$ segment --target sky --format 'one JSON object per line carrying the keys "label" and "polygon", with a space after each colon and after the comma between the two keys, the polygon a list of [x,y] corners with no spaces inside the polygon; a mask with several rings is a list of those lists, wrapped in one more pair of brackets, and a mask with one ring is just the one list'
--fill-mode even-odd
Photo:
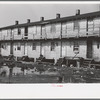
{"label": "sky", "polygon": [[47,3],[49,4],[0,4],[0,27],[6,27],[4,26],[14,25],[16,20],[18,20],[20,24],[22,23],[26,23],[28,18],[29,20],[30,18],[31,22],[38,21],[41,19],[39,18],[43,16],[45,20],[46,19],[51,19],[56,18],[56,14],[59,13],[61,14],[61,17],[63,17],[75,15],[77,9],[80,9],[80,12],[81,14],[86,13],[97,11],[99,11],[100,9],[99,10],[99,5],[97,4],[51,4]]}

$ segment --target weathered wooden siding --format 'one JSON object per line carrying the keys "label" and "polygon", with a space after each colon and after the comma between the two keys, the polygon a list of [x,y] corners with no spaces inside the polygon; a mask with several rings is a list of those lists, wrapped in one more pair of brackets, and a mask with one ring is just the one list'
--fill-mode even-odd
{"label": "weathered wooden siding", "polygon": [[96,18],[94,18],[94,33],[95,35],[99,35],[100,33],[100,17]]}
{"label": "weathered wooden siding", "polygon": [[93,19],[88,19],[88,35],[92,35],[93,33],[94,28],[94,24]]}
{"label": "weathered wooden siding", "polygon": [[80,19],[79,25],[80,27],[79,36],[85,36],[86,34],[87,28],[86,30],[87,26],[87,20],[85,19],[81,20]]}
{"label": "weathered wooden siding", "polygon": [[[17,42],[13,44],[13,52],[14,56],[19,57],[25,56],[24,55],[24,47],[23,43]],[[18,44],[22,45],[21,46],[21,49],[19,50],[17,50]]]}
{"label": "weathered wooden siding", "polygon": [[32,26],[30,27],[28,27],[28,39],[33,39],[33,34],[36,34],[32,32],[34,32],[34,27]]}
{"label": "weathered wooden siding", "polygon": [[10,54],[10,43],[8,42],[4,42],[6,43],[1,43],[1,55],[4,56],[9,56]]}
{"label": "weathered wooden siding", "polygon": [[74,28],[73,24],[74,25],[72,21],[68,22],[67,23],[67,37],[72,36],[74,36],[73,31],[73,26]]}
{"label": "weathered wooden siding", "polygon": [[51,51],[51,42],[46,42],[42,43],[42,54],[45,58],[49,59],[53,59],[54,58],[56,62],[57,58],[58,60],[60,56],[60,51],[61,45],[60,47],[61,43],[60,41],[53,41],[55,44],[55,50],[53,51]]}
{"label": "weathered wooden siding", "polygon": [[100,41],[98,41],[94,40],[93,43],[93,57],[96,61],[100,61]]}
{"label": "weathered wooden siding", "polygon": [[49,38],[53,38],[51,31],[51,26],[52,25],[48,24],[46,26],[46,37]]}
{"label": "weathered wooden siding", "polygon": [[[49,38],[60,38],[61,34],[61,23],[55,23],[53,24],[48,24],[44,27],[46,27],[46,37]],[[56,31],[52,31],[51,26],[53,29],[54,30]]]}
{"label": "weathered wooden siding", "polygon": [[[40,42],[28,42],[28,56],[32,58],[36,58],[34,59],[37,60],[35,59],[40,57]],[[36,45],[36,50],[32,50],[33,43],[37,44]]]}
{"label": "weathered wooden siding", "polygon": [[34,34],[34,39],[40,39],[41,37],[41,26],[37,26],[37,32],[35,36]]}
{"label": "weathered wooden siding", "polygon": [[54,37],[54,33],[51,32],[51,24],[47,24],[46,26],[47,38],[53,38]]}
{"label": "weathered wooden siding", "polygon": [[29,27],[28,28],[28,39],[40,39],[41,31],[41,27],[39,26],[31,26]]}
{"label": "weathered wooden siding", "polygon": [[[73,41],[71,40],[69,41],[62,42],[62,57],[67,56],[74,57],[76,55],[75,52],[73,51],[74,41],[73,39]],[[77,54],[78,57],[81,57],[86,58],[87,48],[86,41],[84,40],[80,40],[82,41],[78,40],[79,42],[79,54]]]}
{"label": "weathered wooden siding", "polygon": [[62,24],[62,37],[64,37],[64,39],[67,35],[67,24],[68,23],[64,22]]}
{"label": "weathered wooden siding", "polygon": [[2,30],[2,40],[5,40],[7,36],[7,30]]}
{"label": "weathered wooden siding", "polygon": [[13,28],[13,34],[12,32],[13,36],[13,37],[16,41],[16,39],[20,39],[24,38],[24,28],[19,28],[21,29],[21,33],[22,34],[18,35],[18,28],[15,28],[14,30]]}
{"label": "weathered wooden siding", "polygon": [[61,23],[56,23],[56,33],[54,34],[54,38],[60,38],[61,34]]}

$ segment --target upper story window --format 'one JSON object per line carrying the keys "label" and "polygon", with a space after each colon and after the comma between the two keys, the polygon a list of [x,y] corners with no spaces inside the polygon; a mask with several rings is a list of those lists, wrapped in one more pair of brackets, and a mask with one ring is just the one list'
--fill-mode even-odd
{"label": "upper story window", "polygon": [[32,50],[36,50],[36,43],[33,43],[32,48]]}
{"label": "upper story window", "polygon": [[18,28],[18,35],[21,35],[21,30],[22,29]]}
{"label": "upper story window", "polygon": [[56,24],[51,24],[51,32],[56,32]]}
{"label": "upper story window", "polygon": [[51,42],[51,51],[54,51],[55,49],[55,42]]}
{"label": "upper story window", "polygon": [[79,30],[79,21],[75,20],[74,23],[74,30]]}

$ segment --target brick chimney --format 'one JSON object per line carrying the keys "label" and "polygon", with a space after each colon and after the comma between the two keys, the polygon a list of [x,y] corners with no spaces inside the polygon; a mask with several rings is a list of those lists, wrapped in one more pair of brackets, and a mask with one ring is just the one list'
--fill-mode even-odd
{"label": "brick chimney", "polygon": [[56,19],[60,18],[60,14],[56,14]]}
{"label": "brick chimney", "polygon": [[76,15],[80,15],[80,9],[77,9],[76,11]]}
{"label": "brick chimney", "polygon": [[18,25],[19,23],[19,21],[15,21],[15,25]]}
{"label": "brick chimney", "polygon": [[44,17],[40,17],[40,21],[44,21]]}
{"label": "brick chimney", "polygon": [[30,19],[27,19],[27,23],[30,23]]}

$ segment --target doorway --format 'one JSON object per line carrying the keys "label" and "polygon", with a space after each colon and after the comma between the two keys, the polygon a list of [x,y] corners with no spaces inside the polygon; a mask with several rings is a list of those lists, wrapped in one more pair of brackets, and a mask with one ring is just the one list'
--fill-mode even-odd
{"label": "doorway", "polygon": [[27,49],[27,43],[24,43],[24,55],[27,56],[28,54],[28,49],[27,51],[28,47]]}
{"label": "doorway", "polygon": [[14,55],[13,54],[13,43],[11,41],[10,50],[10,54]]}
{"label": "doorway", "polygon": [[93,49],[92,46],[92,40],[90,39],[88,40],[87,41],[87,58],[92,58]]}

